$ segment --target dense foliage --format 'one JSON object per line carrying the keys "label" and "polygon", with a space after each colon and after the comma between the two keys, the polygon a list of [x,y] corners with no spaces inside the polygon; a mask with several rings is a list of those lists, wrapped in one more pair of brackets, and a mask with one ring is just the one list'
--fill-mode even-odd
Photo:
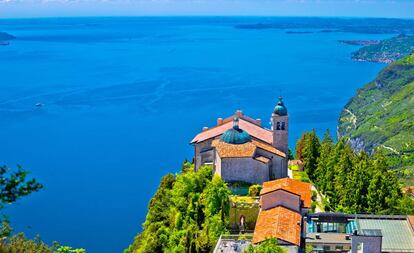
{"label": "dense foliage", "polygon": [[357,51],[353,53],[352,58],[356,60],[363,61],[370,61],[375,62],[390,63],[410,54],[410,53],[414,51],[414,36],[408,36],[402,34],[402,35],[381,41],[379,44],[374,44],[362,47]]}
{"label": "dense foliage", "polygon": [[226,229],[226,220],[229,210],[229,200],[230,192],[227,186],[218,175],[213,177],[211,166],[203,166],[196,172],[193,171],[193,166],[185,162],[181,173],[175,176],[171,174],[164,176],[158,189],[154,196],[150,201],[148,214],[143,225],[143,232],[138,235],[125,253],[164,252],[210,252],[219,237]]}
{"label": "dense foliage", "polygon": [[376,79],[359,90],[357,95],[347,104],[341,114],[338,129],[339,135],[347,138],[355,150],[364,150],[371,154],[377,148],[381,148],[388,157],[391,167],[396,170],[397,174],[406,184],[414,184],[414,75],[414,53],[391,64],[379,73]]}
{"label": "dense foliage", "polygon": [[6,239],[3,238],[0,243],[0,253],[86,253],[85,249],[74,249],[70,247],[66,246],[60,246],[55,241],[51,247],[46,244],[38,237],[37,237],[32,240],[27,238],[23,233],[20,233]]}
{"label": "dense foliage", "polygon": [[262,185],[258,184],[254,184],[250,186],[248,192],[248,196],[253,197],[258,197],[260,194],[260,192],[262,189],[263,188]]}
{"label": "dense foliage", "polygon": [[335,144],[328,131],[321,143],[314,131],[309,133],[304,134],[298,142],[297,151],[304,163],[304,168],[315,185],[323,194],[326,200],[325,209],[335,211],[351,213],[369,213],[392,214],[414,214],[414,201],[408,196],[402,194],[400,185],[397,178],[389,168],[386,157],[380,150],[370,157],[367,153],[363,152],[357,153],[342,138]]}
{"label": "dense foliage", "polygon": [[286,250],[278,245],[278,243],[277,239],[273,238],[270,239],[265,241],[256,246],[249,245],[249,247],[242,253],[284,253],[287,251]]}

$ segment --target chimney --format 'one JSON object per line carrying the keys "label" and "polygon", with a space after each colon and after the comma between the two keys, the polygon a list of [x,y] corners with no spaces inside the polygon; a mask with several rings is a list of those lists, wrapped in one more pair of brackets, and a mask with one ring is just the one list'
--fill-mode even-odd
{"label": "chimney", "polygon": [[219,126],[223,124],[223,118],[218,118],[217,121],[217,126]]}
{"label": "chimney", "polygon": [[202,130],[203,132],[208,130],[210,128],[206,127],[203,127]]}
{"label": "chimney", "polygon": [[260,126],[262,125],[262,123],[261,119],[256,119],[256,123]]}
{"label": "chimney", "polygon": [[241,110],[237,110],[236,112],[236,116],[239,117],[243,116],[243,112]]}

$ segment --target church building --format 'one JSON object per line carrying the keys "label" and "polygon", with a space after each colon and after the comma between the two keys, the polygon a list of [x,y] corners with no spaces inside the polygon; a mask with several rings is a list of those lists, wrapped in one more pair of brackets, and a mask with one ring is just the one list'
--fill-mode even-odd
{"label": "church building", "polygon": [[258,184],[275,179],[283,178],[287,177],[287,172],[288,160],[287,156],[288,150],[288,115],[287,110],[281,97],[271,115],[271,129],[264,128],[260,119],[254,119],[244,115],[242,111],[238,111],[233,115],[225,119],[217,118],[217,125],[211,128],[204,127],[202,132],[196,135],[190,143],[194,146],[195,154],[195,170],[205,164],[209,164],[213,165],[214,173],[218,174],[227,182],[233,182],[240,181],[254,184]]}

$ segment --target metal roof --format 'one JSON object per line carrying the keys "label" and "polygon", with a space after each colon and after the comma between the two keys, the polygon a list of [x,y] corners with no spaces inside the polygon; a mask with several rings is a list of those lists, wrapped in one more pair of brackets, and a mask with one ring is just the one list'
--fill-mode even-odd
{"label": "metal roof", "polygon": [[374,237],[382,237],[382,233],[380,229],[363,229],[359,231],[358,234],[359,235]]}
{"label": "metal roof", "polygon": [[414,252],[414,233],[407,219],[403,220],[369,219],[358,218],[357,220],[360,231],[369,230],[380,230],[383,237],[382,242],[382,252]]}

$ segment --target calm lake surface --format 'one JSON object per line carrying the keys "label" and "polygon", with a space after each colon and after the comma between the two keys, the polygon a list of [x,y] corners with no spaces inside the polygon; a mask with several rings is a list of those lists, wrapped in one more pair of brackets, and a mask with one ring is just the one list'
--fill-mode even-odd
{"label": "calm lake surface", "polygon": [[383,65],[363,62],[353,62],[349,56],[357,47],[338,43],[337,40],[358,39],[380,39],[393,36],[345,33],[287,33],[283,30],[246,30],[233,28],[238,24],[260,22],[261,18],[74,18],[70,19],[50,19],[0,20],[0,29],[17,37],[10,45],[0,47],[0,163],[15,167],[18,163],[45,185],[45,189],[5,209],[16,231],[24,231],[30,236],[40,234],[47,243],[57,239],[61,244],[87,248],[88,253],[109,253],[122,252],[140,230],[146,214],[148,202],[165,173],[178,171],[184,159],[191,159],[193,152],[189,142],[202,127],[214,125],[217,117],[227,117],[240,108],[249,116],[262,119],[266,126],[278,96],[283,95],[290,114],[290,145],[292,149],[301,132],[315,128],[321,134],[327,128],[335,134],[337,120],[341,109],[358,88],[374,78]]}

